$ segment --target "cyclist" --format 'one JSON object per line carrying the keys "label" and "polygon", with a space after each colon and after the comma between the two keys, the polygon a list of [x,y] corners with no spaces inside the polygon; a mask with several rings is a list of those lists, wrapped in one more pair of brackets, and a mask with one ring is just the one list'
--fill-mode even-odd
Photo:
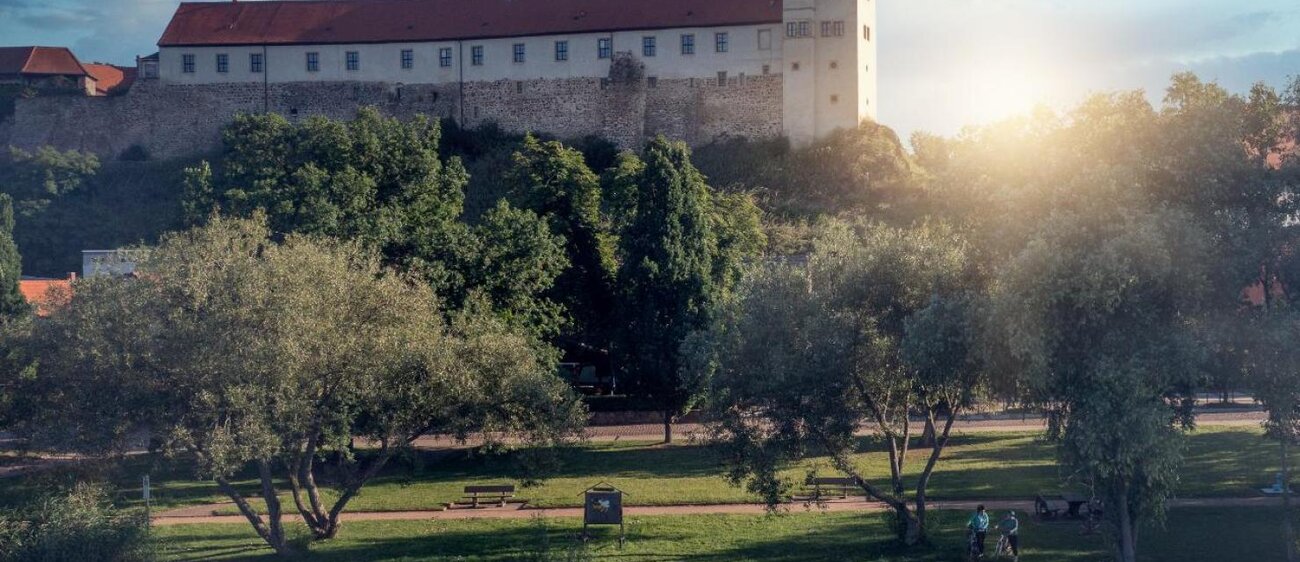
{"label": "cyclist", "polygon": [[1019,524],[1015,511],[1009,511],[999,524],[999,529],[1010,548],[1013,562],[1018,562],[1019,553],[1018,546],[1018,536]]}
{"label": "cyclist", "polygon": [[977,554],[977,558],[983,558],[985,550],[985,541],[990,522],[989,516],[983,504],[977,506],[976,513],[972,515],[968,523],[968,528],[975,538],[975,550]]}

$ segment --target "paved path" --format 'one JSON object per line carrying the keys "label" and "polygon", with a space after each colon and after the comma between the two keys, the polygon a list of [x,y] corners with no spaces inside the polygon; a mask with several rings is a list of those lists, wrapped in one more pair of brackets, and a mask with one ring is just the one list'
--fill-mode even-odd
{"label": "paved path", "polygon": [[[532,508],[522,504],[511,504],[506,507],[466,508],[432,511],[354,512],[341,514],[342,521],[465,520],[473,519],[527,519],[535,517],[558,518],[582,518],[582,508]],[[766,506],[759,504],[721,504],[715,505],[647,506],[625,506],[625,515],[630,517],[643,516],[707,514],[766,514]],[[248,522],[242,515],[210,515],[213,505],[167,512],[153,518],[155,525],[228,524],[240,524]],[[1170,501],[1170,508],[1207,507],[1266,507],[1280,505],[1280,499],[1267,497],[1240,498],[1175,499]],[[927,508],[937,510],[973,511],[977,505],[982,504],[992,511],[1014,510],[1032,512],[1033,501],[983,500],[930,502]],[[828,502],[821,506],[798,503],[786,504],[781,508],[789,512],[810,511],[851,512],[880,512],[888,508],[882,503],[859,500]],[[296,513],[286,512],[285,516],[288,521],[297,517]]]}

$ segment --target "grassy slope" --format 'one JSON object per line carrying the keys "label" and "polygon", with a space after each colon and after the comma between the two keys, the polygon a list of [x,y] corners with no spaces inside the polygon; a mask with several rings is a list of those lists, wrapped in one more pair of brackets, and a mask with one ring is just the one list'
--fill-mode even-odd
{"label": "grassy slope", "polygon": [[[798,513],[776,517],[711,515],[646,517],[628,520],[628,545],[621,552],[613,546],[611,529],[602,529],[591,550],[599,559],[662,560],[815,560],[932,561],[961,559],[965,513],[935,512],[933,545],[904,552],[890,539],[883,516],[846,513]],[[324,562],[369,561],[500,560],[538,559],[539,545],[549,541],[552,554],[569,546],[582,524],[576,519],[555,519],[544,521],[511,520],[378,522],[357,522],[346,525],[337,540],[313,545],[310,559]],[[1227,510],[1173,510],[1166,530],[1153,529],[1143,535],[1143,559],[1154,562],[1251,560],[1261,562],[1280,560],[1281,548],[1275,511],[1235,509]],[[213,525],[157,528],[167,560],[272,560],[268,549],[263,547],[247,525]],[[1074,561],[1106,560],[1106,542],[1099,536],[1081,536],[1076,523],[1041,524],[1027,520],[1022,523],[1023,561]]]}
{"label": "grassy slope", "polygon": [[[604,479],[628,491],[630,505],[703,504],[757,501],[751,494],[724,481],[722,462],[703,447],[681,445],[666,447],[643,443],[592,443],[566,453],[562,468],[536,487],[522,489],[520,495],[535,505],[553,507],[580,505],[579,491]],[[1052,448],[1031,433],[986,433],[958,436],[932,479],[932,499],[1000,498],[1028,498],[1039,491],[1067,488],[1052,458]],[[1277,465],[1276,449],[1252,428],[1207,428],[1190,435],[1183,480],[1177,493],[1183,497],[1249,495],[1271,479]],[[427,510],[456,499],[466,484],[516,482],[510,458],[456,458],[424,461],[397,465],[365,488],[348,508],[353,511]],[[216,502],[224,499],[209,482],[190,480],[183,469],[172,467],[169,475],[153,468],[155,503],[162,508]],[[128,503],[139,497],[138,477],[148,469],[137,461],[111,474],[121,485]],[[860,455],[859,464],[872,478],[887,478],[887,463],[876,445],[871,452]],[[819,464],[823,473],[831,473],[824,460],[814,459],[786,472],[795,480]],[[239,484],[251,492],[255,483],[248,477]],[[919,455],[911,466],[919,470]]]}

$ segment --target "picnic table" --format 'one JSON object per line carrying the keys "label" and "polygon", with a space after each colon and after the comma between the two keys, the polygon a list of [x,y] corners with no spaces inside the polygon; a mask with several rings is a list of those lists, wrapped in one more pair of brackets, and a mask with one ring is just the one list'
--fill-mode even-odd
{"label": "picnic table", "polygon": [[1036,497],[1035,504],[1036,514],[1042,519],[1050,519],[1059,516],[1063,516],[1075,519],[1084,518],[1083,508],[1087,505],[1089,518],[1100,513],[1100,506],[1096,505],[1090,496],[1073,492],[1064,493],[1041,493]]}

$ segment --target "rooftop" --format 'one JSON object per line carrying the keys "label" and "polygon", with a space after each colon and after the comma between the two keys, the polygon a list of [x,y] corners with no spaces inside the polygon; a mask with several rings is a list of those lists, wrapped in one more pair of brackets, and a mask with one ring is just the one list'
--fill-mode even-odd
{"label": "rooftop", "polygon": [[159,42],[159,46],[334,44],[421,42],[689,27],[708,27],[778,23],[782,21],[782,0],[281,0],[269,1],[182,2]]}
{"label": "rooftop", "polygon": [[83,76],[88,75],[87,71],[69,49],[61,47],[22,46],[24,47],[0,47],[0,74],[39,75],[55,76],[60,75]]}

